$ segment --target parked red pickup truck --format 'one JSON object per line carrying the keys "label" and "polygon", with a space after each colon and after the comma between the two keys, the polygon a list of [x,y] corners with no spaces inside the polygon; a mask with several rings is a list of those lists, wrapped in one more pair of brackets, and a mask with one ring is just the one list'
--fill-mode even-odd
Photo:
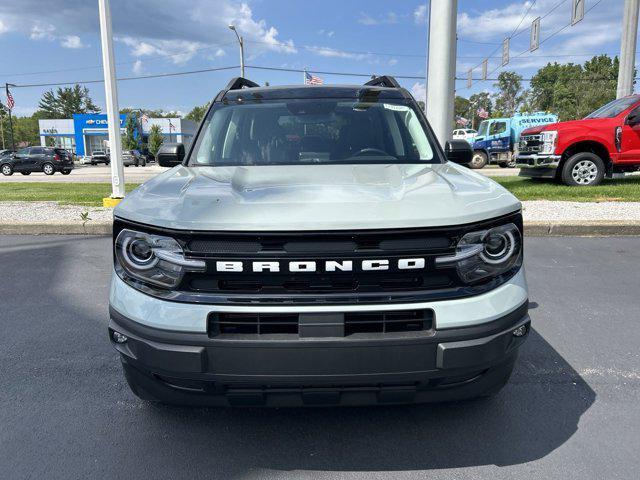
{"label": "parked red pickup truck", "polygon": [[633,95],[612,101],[581,120],[567,121],[530,128],[522,132],[516,160],[521,176],[540,178],[555,178],[570,186],[591,186],[599,184],[605,177],[611,178],[613,174],[640,170],[640,95]]}

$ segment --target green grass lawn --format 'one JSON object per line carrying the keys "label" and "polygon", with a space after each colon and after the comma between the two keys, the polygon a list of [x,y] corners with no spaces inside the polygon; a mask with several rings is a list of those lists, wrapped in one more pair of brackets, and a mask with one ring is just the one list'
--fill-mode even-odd
{"label": "green grass lawn", "polygon": [[[107,183],[59,183],[37,182],[10,182],[8,183],[0,183],[0,201],[57,201],[63,204],[73,204],[89,206],[102,206],[102,199],[111,195],[111,184]],[[130,191],[137,187],[139,184],[128,184],[125,191]]]}
{"label": "green grass lawn", "polygon": [[[493,177],[493,179],[515,194],[521,200],[562,200],[587,202],[618,201],[640,201],[640,177],[633,177],[617,180],[606,180],[598,187],[570,187],[558,184],[551,181],[539,181],[517,177]],[[102,198],[110,196],[111,190],[111,185],[107,183],[79,183],[9,182],[0,184],[0,201],[57,201],[63,204],[76,204],[88,206],[102,206]],[[127,191],[134,189],[139,184],[128,184]]]}
{"label": "green grass lawn", "polygon": [[571,187],[556,183],[550,180],[534,180],[518,177],[493,177],[494,180],[504,186],[521,200],[558,200],[588,202],[621,201],[640,201],[640,177],[635,176],[622,179],[610,180],[604,180],[599,186],[591,187]]}

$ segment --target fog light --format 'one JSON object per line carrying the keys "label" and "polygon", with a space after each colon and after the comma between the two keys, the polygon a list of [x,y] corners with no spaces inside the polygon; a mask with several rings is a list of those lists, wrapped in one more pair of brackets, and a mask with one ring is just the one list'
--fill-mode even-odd
{"label": "fog light", "polygon": [[113,334],[113,338],[115,342],[121,344],[127,342],[128,338],[127,336],[116,331],[114,331]]}
{"label": "fog light", "polygon": [[527,325],[522,325],[512,331],[512,335],[516,337],[520,337],[524,336],[527,332]]}

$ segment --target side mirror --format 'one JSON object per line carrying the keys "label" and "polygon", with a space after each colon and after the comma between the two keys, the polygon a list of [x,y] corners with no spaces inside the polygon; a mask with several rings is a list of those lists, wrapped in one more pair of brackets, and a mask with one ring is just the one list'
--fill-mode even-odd
{"label": "side mirror", "polygon": [[630,126],[634,126],[640,124],[640,111],[634,110],[636,111],[631,112],[627,117],[625,123]]}
{"label": "side mirror", "polygon": [[185,146],[181,143],[163,143],[159,150],[157,154],[157,160],[159,166],[166,167],[172,167],[182,163],[185,155]]}
{"label": "side mirror", "polygon": [[461,165],[469,165],[472,161],[473,155],[473,151],[470,144],[465,140],[451,140],[446,142],[445,147],[445,153],[448,160]]}

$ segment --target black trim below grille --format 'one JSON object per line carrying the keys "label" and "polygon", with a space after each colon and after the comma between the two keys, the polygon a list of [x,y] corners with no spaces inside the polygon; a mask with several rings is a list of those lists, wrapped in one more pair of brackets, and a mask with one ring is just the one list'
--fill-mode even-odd
{"label": "black trim below grille", "polygon": [[317,314],[293,313],[237,313],[213,312],[209,314],[207,321],[208,337],[238,337],[247,338],[266,335],[288,335],[294,337],[313,337],[317,338],[342,336],[346,337],[357,334],[385,334],[432,331],[434,324],[434,312],[430,309],[413,309],[415,310],[377,311]]}

